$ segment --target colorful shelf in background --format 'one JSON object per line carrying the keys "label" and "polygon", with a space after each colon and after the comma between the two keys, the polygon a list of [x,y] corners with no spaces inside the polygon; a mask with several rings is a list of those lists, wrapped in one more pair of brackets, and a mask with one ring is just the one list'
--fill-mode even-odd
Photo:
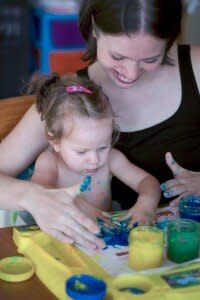
{"label": "colorful shelf in background", "polygon": [[64,73],[73,72],[87,65],[81,61],[81,56],[83,55],[85,47],[85,43],[78,29],[78,14],[57,13],[49,12],[41,8],[33,8],[32,11],[32,43],[34,48],[37,52],[37,59],[39,63],[39,71],[45,74],[57,71],[59,73]]}

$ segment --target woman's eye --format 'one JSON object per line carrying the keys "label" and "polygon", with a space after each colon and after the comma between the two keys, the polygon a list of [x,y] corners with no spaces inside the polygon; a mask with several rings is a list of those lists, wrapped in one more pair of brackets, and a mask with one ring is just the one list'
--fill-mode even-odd
{"label": "woman's eye", "polygon": [[148,59],[144,60],[144,62],[149,64],[154,63],[159,59],[156,58],[152,58],[154,59]]}

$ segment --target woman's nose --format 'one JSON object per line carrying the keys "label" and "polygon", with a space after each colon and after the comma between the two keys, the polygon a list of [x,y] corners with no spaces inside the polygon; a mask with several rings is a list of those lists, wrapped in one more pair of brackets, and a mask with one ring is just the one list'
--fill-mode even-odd
{"label": "woman's nose", "polygon": [[125,66],[125,74],[124,74],[126,77],[128,79],[132,81],[133,81],[138,78],[139,74],[139,66],[138,62],[131,62]]}

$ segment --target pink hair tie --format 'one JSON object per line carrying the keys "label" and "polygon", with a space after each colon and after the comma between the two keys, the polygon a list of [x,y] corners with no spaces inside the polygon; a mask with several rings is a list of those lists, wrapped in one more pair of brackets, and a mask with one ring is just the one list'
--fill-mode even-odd
{"label": "pink hair tie", "polygon": [[80,93],[78,92],[88,94],[92,94],[92,91],[85,87],[80,85],[72,85],[67,87],[66,86],[66,91],[69,93],[67,94]]}

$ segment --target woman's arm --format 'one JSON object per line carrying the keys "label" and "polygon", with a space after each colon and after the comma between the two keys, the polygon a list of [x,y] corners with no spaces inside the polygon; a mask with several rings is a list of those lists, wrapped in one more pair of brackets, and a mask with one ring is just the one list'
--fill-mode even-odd
{"label": "woman's arm", "polygon": [[12,176],[16,176],[33,162],[36,158],[47,146],[47,138],[46,140],[44,125],[41,121],[34,104],[27,112],[17,125],[11,132],[0,144],[0,172]]}
{"label": "woman's arm", "polygon": [[45,231],[60,239],[64,240],[65,236],[70,232],[76,237],[76,242],[89,247],[99,246],[104,247],[104,243],[93,235],[99,231],[97,225],[79,211],[73,203],[74,194],[68,189],[49,190],[37,184],[26,181],[17,180],[8,176],[15,176],[23,170],[46,148],[47,144],[44,127],[34,106],[32,106],[28,111],[23,118],[10,134],[0,144],[0,205],[0,209],[19,210],[26,210],[31,213],[41,228]]}
{"label": "woman's arm", "polygon": [[[177,205],[181,197],[190,194],[195,194],[200,195],[200,172],[195,172],[182,168],[174,159],[171,153],[166,153],[165,157],[166,163],[171,170],[174,178],[162,183],[161,188],[165,197],[170,198],[176,196],[178,197],[170,203],[172,205]],[[200,92],[200,46],[191,46],[191,52],[190,50],[191,56],[192,66],[194,73],[199,92]],[[188,153],[188,155],[192,155],[192,153]],[[200,127],[199,130],[200,132]]]}

